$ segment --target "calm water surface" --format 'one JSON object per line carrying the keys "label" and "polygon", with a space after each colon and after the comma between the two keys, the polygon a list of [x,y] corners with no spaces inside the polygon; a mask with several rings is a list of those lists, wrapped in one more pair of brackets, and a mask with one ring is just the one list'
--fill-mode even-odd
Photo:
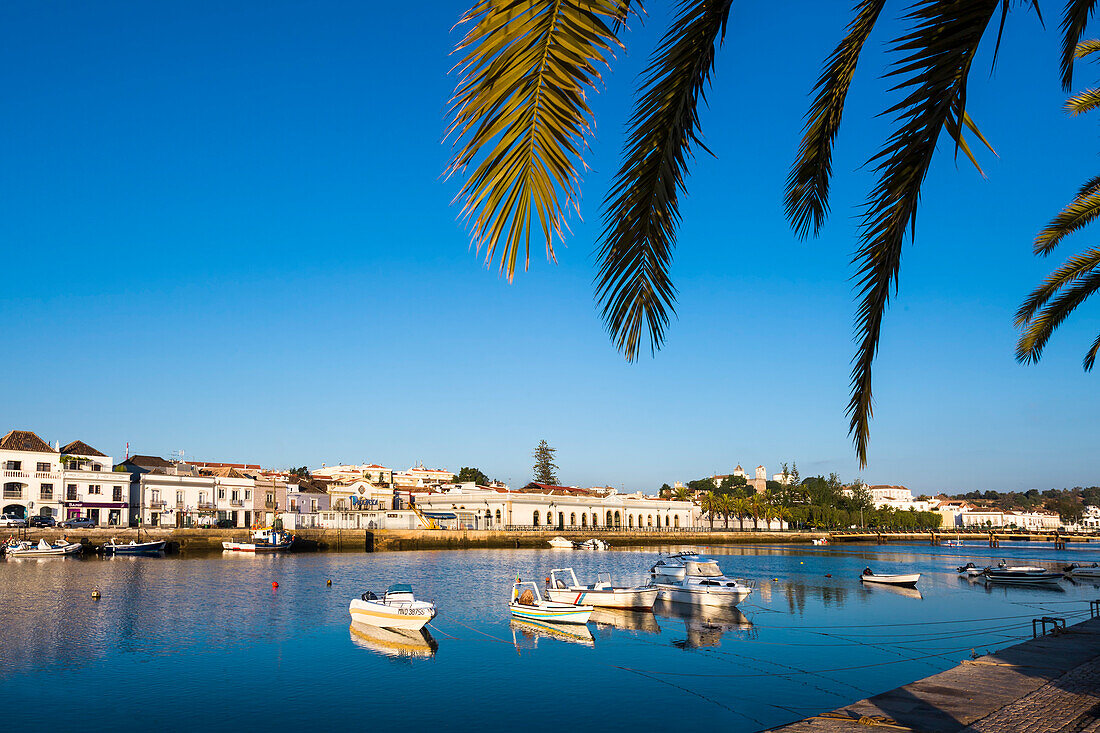
{"label": "calm water surface", "polygon": [[[957,577],[954,568],[968,560],[984,565],[1006,558],[1059,567],[1073,561],[1100,561],[1100,545],[1075,545],[1061,552],[1039,544],[988,549],[976,544],[971,548],[765,546],[697,548],[717,558],[726,574],[758,580],[758,589],[734,612],[691,618],[669,605],[649,614],[607,614],[567,637],[512,623],[506,605],[512,578],[541,579],[552,568],[572,565],[583,582],[608,569],[618,581],[642,582],[657,554],[650,548],[599,553],[546,550],[437,551],[366,554],[305,554],[254,557],[221,555],[159,558],[9,559],[0,561],[0,687],[5,693],[4,725],[9,730],[150,731],[217,731],[275,724],[282,730],[345,730],[350,726],[444,727],[452,731],[519,726],[525,733],[673,725],[719,725],[728,730],[757,730],[832,708],[949,668],[967,657],[1030,638],[1032,617],[1057,614],[1072,623],[1088,616],[1088,600],[1100,598],[1100,586],[1064,581],[1053,589],[989,587]],[[419,597],[435,600],[440,611],[430,630],[434,643],[414,645],[384,633],[360,634],[349,627],[348,600],[368,589],[382,591],[391,582],[411,582]],[[868,564],[880,572],[921,572],[920,592],[860,586],[857,574]],[[97,602],[89,594],[97,584],[103,595]]]}

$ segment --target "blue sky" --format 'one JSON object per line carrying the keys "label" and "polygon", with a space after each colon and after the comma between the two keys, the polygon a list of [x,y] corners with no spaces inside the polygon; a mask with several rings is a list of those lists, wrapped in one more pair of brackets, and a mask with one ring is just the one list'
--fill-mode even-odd
{"label": "blue sky", "polygon": [[[701,156],[693,169],[673,271],[680,298],[665,350],[630,366],[610,346],[592,300],[593,252],[607,180],[615,170],[634,82],[667,18],[665,4],[650,3],[645,24],[634,21],[606,89],[592,101],[598,117],[581,210],[556,266],[534,252],[531,269],[508,284],[474,257],[450,200],[458,187],[441,179],[450,151],[440,140],[461,3],[428,2],[415,6],[350,2],[45,3],[15,0],[0,7],[0,74],[7,101],[0,109],[0,230],[6,274],[0,306],[8,352],[0,368],[5,429],[30,428],[51,441],[80,438],[115,456],[131,451],[281,466],[375,460],[393,467],[473,465],[517,485],[529,480],[532,449],[542,437],[557,448],[562,481],[646,489],[729,469],[796,460],[803,475],[828,472],[927,491],[1091,485],[1100,482],[1100,451],[1095,451],[1096,378],[1081,372],[1080,359],[1097,330],[1096,303],[1085,307],[1056,335],[1039,367],[1014,363],[1012,314],[1023,295],[1055,264],[1031,256],[1032,235],[1096,169],[1095,122],[1061,113],[1056,24],[1019,10],[1010,16],[997,69],[989,75],[989,47],[973,73],[968,107],[1000,155],[982,155],[987,181],[944,146],[925,186],[916,244],[905,248],[899,296],[888,313],[875,379],[876,410],[868,467],[858,471],[845,421],[853,312],[849,259],[855,247],[853,214],[872,182],[864,163],[888,131],[884,49],[899,25],[885,23],[862,60],[836,151],[832,217],[821,239],[796,242],[782,216],[782,188],[818,67],[848,21],[840,3],[736,3],[702,128],[715,157]],[[1087,233],[1066,244],[1059,260],[1095,235]],[[1087,64],[1077,74],[1082,85],[1096,76]]]}

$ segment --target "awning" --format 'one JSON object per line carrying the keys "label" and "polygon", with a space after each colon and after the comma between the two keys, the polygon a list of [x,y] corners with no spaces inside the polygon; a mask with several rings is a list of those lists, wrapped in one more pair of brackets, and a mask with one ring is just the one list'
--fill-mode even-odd
{"label": "awning", "polygon": [[456,519],[457,515],[453,512],[428,512],[424,511],[426,512],[422,512],[425,517],[433,519]]}

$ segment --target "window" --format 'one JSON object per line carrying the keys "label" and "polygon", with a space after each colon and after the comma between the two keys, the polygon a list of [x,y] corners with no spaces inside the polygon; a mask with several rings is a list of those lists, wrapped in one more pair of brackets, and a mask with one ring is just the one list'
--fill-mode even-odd
{"label": "window", "polygon": [[97,472],[101,471],[102,467],[102,465],[97,463],[93,463],[91,467],[91,471]]}
{"label": "window", "polygon": [[533,526],[540,526],[540,514],[537,510],[533,514]]}
{"label": "window", "polygon": [[598,526],[598,514],[594,513],[592,515],[592,526],[594,527]]}
{"label": "window", "polygon": [[251,494],[252,494],[251,490],[245,490],[244,495],[245,500],[250,500],[251,498]]}
{"label": "window", "polygon": [[290,511],[295,512],[297,511],[297,500],[295,499],[290,499]]}
{"label": "window", "polygon": [[160,500],[160,491],[157,489],[151,489],[151,501],[156,502]]}
{"label": "window", "polygon": [[21,471],[21,461],[9,461],[4,462],[4,469],[11,471]]}
{"label": "window", "polygon": [[79,460],[75,460],[70,460],[66,463],[66,467],[70,470],[83,470],[83,462]]}
{"label": "window", "polygon": [[123,490],[121,486],[112,486],[112,501],[119,502],[123,501]]}
{"label": "window", "polygon": [[498,525],[501,523],[501,517],[502,519],[501,510],[497,509],[495,513],[495,520]]}
{"label": "window", "polygon": [[42,473],[47,473],[51,472],[52,468],[51,464],[47,462],[38,462],[36,467],[36,471]]}
{"label": "window", "polygon": [[620,514],[617,510],[614,514],[614,525],[617,527],[621,527],[621,519]]}
{"label": "window", "polygon": [[66,500],[71,501],[77,501],[77,484],[68,484],[66,492]]}
{"label": "window", "polygon": [[548,511],[546,515],[546,522],[547,526],[551,526],[553,522],[552,513]]}
{"label": "window", "polygon": [[223,500],[224,500],[226,495],[225,493],[225,489],[223,488],[219,488],[217,494],[218,499]]}
{"label": "window", "polygon": [[680,520],[678,514],[674,519],[674,527],[679,529],[680,525]]}
{"label": "window", "polygon": [[653,525],[653,519],[652,515],[647,515],[647,522],[646,526],[648,527],[652,527]]}
{"label": "window", "polygon": [[571,512],[570,517],[570,525],[575,527],[576,523],[576,514]]}
{"label": "window", "polygon": [[101,485],[89,485],[88,492],[89,494],[100,495],[101,493]]}
{"label": "window", "polygon": [[239,491],[234,489],[231,493],[231,500],[234,501],[238,501],[239,499]]}
{"label": "window", "polygon": [[669,527],[669,517],[666,513],[665,522],[665,526],[666,528]]}
{"label": "window", "polygon": [[176,492],[176,503],[180,505],[184,503],[185,492],[181,490]]}
{"label": "window", "polygon": [[312,499],[311,502],[311,507],[310,511],[312,512],[316,512],[318,508],[317,501],[316,499]]}
{"label": "window", "polygon": [[53,497],[53,485],[50,483],[45,483],[40,485],[40,500],[52,501]]}
{"label": "window", "polygon": [[633,528],[634,524],[634,519],[633,515],[628,515],[628,527]]}
{"label": "window", "polygon": [[582,512],[581,517],[581,526],[586,528],[587,524],[587,514]]}

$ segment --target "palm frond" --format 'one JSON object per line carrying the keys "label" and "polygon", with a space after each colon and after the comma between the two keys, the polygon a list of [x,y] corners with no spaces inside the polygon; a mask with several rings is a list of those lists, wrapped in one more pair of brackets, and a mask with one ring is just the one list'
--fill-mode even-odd
{"label": "palm frond", "polygon": [[599,270],[596,280],[596,297],[602,308],[601,315],[615,345],[630,362],[636,359],[643,340],[647,334],[652,351],[660,347],[674,305],[675,290],[668,276],[680,218],[678,197],[684,192],[684,176],[693,145],[706,149],[699,137],[699,102],[705,103],[705,91],[714,64],[715,48],[724,36],[731,0],[681,0],[678,15],[658,45],[644,76],[640,94],[631,118],[621,166],[605,201],[605,227],[597,254]]}
{"label": "palm frond", "polygon": [[1063,238],[1092,222],[1100,215],[1100,190],[1088,190],[1088,183],[1081,193],[1042,229],[1034,240],[1034,253],[1041,255],[1047,255],[1056,248]]}
{"label": "palm frond", "polygon": [[1096,89],[1088,89],[1068,99],[1065,104],[1065,110],[1075,116],[1089,111],[1100,105],[1100,90]]}
{"label": "palm frond", "polygon": [[446,176],[461,172],[477,161],[455,200],[462,200],[461,217],[467,221],[477,253],[484,247],[487,266],[502,244],[498,269],[511,281],[521,247],[524,252],[524,269],[529,265],[531,232],[536,217],[551,261],[555,260],[554,241],[562,241],[566,211],[578,205],[581,155],[594,126],[586,94],[596,86],[620,44],[613,26],[626,20],[628,0],[480,0],[463,17],[459,24],[469,27],[456,52],[465,54],[456,66],[460,77],[447,111],[450,121],[446,134],[456,148]]}
{"label": "palm frond", "polygon": [[904,77],[895,89],[906,92],[905,98],[886,112],[897,113],[899,125],[882,150],[873,157],[879,179],[868,200],[860,225],[860,246],[854,260],[858,267],[856,278],[861,300],[857,311],[856,326],[858,345],[851,375],[850,430],[861,467],[866,465],[870,421],[872,417],[872,367],[877,352],[882,321],[893,288],[897,287],[902,247],[907,230],[914,230],[921,187],[929,169],[940,134],[952,116],[959,121],[965,111],[967,77],[980,42],[999,5],[999,0],[917,0],[907,16],[914,28],[894,42],[895,49],[906,55],[894,64],[889,75]]}
{"label": "palm frond", "polygon": [[1100,265],[1100,249],[1092,249],[1071,258],[1047,277],[1028,297],[1017,311],[1014,322],[1017,328],[1024,328],[1031,322],[1035,315],[1054,295],[1057,291],[1084,276]]}
{"label": "palm frond", "polygon": [[1063,15],[1062,26],[1063,36],[1061,66],[1061,79],[1063,87],[1067,92],[1071,89],[1076,52],[1080,38],[1095,8],[1097,0],[1067,0]]}
{"label": "palm frond", "polygon": [[1088,180],[1079,190],[1076,196],[1079,198],[1084,197],[1099,190],[1100,190],[1100,174]]}
{"label": "palm frond", "polygon": [[958,110],[953,110],[945,122],[945,128],[956,144],[956,154],[961,149],[981,176],[985,178],[985,174],[972,151],[963,131],[964,127],[969,130],[992,152],[997,155],[995,150],[965,110],[961,111],[962,125],[960,125],[957,116]]}
{"label": "palm frond", "polygon": [[1069,315],[1090,296],[1100,290],[1100,270],[1093,270],[1086,275],[1076,280],[1062,291],[1031,319],[1018,341],[1015,358],[1022,363],[1037,362],[1041,357],[1043,349],[1054,332]]}
{"label": "palm frond", "polygon": [[854,7],[854,16],[846,30],[846,35],[826,61],[825,67],[815,86],[816,97],[807,115],[798,157],[792,167],[788,177],[785,200],[786,215],[799,238],[818,234],[828,214],[828,196],[831,173],[832,146],[840,126],[846,97],[862,50],[877,21],[886,0],[862,0]]}
{"label": "palm frond", "polygon": [[1077,44],[1074,51],[1074,59],[1079,60],[1099,51],[1100,51],[1100,40],[1094,39],[1090,39]]}
{"label": "palm frond", "polygon": [[1083,367],[1085,371],[1090,371],[1093,369],[1097,355],[1100,350],[1100,335],[1098,335],[1086,355],[1083,361]]}

